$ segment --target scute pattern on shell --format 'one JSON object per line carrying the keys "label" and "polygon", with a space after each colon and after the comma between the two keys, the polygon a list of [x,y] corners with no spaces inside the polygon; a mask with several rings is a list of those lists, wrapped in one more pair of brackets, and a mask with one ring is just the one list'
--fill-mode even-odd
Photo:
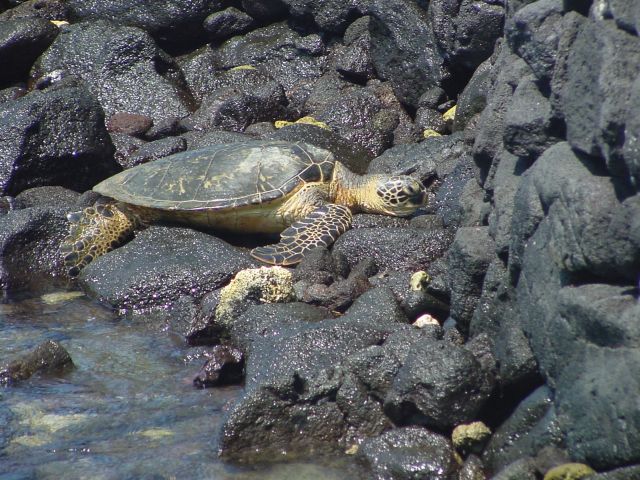
{"label": "scute pattern on shell", "polygon": [[220,210],[272,201],[287,195],[303,182],[330,182],[335,161],[332,153],[311,145],[278,141],[250,141],[233,144],[217,145],[198,150],[183,152],[129,169],[106,180],[94,187],[94,191],[125,203],[153,208],[171,210]]}

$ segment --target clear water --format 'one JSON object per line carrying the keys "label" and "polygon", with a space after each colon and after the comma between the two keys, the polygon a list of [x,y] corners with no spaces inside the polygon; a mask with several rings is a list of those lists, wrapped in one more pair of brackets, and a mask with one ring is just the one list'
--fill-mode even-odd
{"label": "clear water", "polygon": [[192,386],[192,380],[203,362],[182,340],[167,332],[151,330],[141,322],[119,318],[93,301],[81,296],[63,300],[39,295],[0,298],[0,362],[4,362],[50,339],[60,342],[69,352],[75,365],[73,369],[54,376],[37,375],[26,381],[10,387],[0,387],[0,479],[165,479],[179,478],[236,479],[330,479],[354,478],[354,464],[345,459],[317,462],[237,467],[221,462],[217,455],[219,430],[224,412],[241,394],[241,387],[197,389]]}

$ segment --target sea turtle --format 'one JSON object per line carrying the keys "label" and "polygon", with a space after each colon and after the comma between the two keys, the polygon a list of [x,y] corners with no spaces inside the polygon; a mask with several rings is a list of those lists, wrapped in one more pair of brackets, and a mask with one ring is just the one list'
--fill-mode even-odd
{"label": "sea turtle", "polygon": [[250,252],[253,257],[268,264],[291,265],[298,263],[306,251],[318,246],[328,246],[351,226],[352,212],[360,211],[398,216],[407,216],[425,204],[427,196],[424,186],[418,181],[406,175],[358,175],[350,171],[328,151],[309,144],[256,140],[208,147],[176,154],[128,169],[99,183],[92,189],[106,198],[80,212],[69,213],[70,230],[60,247],[69,275],[73,277],[92,260],[124,243],[137,227],[160,221],[241,233],[281,233],[280,243],[255,248]]}

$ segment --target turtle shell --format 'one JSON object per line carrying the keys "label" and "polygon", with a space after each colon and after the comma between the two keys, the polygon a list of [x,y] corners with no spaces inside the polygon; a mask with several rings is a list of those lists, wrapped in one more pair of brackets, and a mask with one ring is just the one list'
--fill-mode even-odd
{"label": "turtle shell", "polygon": [[95,186],[93,190],[101,194],[129,204],[165,210],[219,210],[274,201],[288,195],[303,183],[312,182],[330,182],[335,162],[333,153],[311,145],[278,141],[249,141],[237,143],[212,146],[197,150],[183,152],[131,168],[107,179]]}

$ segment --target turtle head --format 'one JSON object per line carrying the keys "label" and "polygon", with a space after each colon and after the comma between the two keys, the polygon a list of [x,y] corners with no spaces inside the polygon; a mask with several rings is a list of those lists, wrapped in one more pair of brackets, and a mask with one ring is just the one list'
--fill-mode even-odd
{"label": "turtle head", "polygon": [[412,214],[419,208],[425,205],[427,201],[427,192],[423,184],[408,175],[401,175],[397,176],[386,176],[377,178],[375,189],[376,200],[372,206],[371,211],[396,216],[407,216]]}

